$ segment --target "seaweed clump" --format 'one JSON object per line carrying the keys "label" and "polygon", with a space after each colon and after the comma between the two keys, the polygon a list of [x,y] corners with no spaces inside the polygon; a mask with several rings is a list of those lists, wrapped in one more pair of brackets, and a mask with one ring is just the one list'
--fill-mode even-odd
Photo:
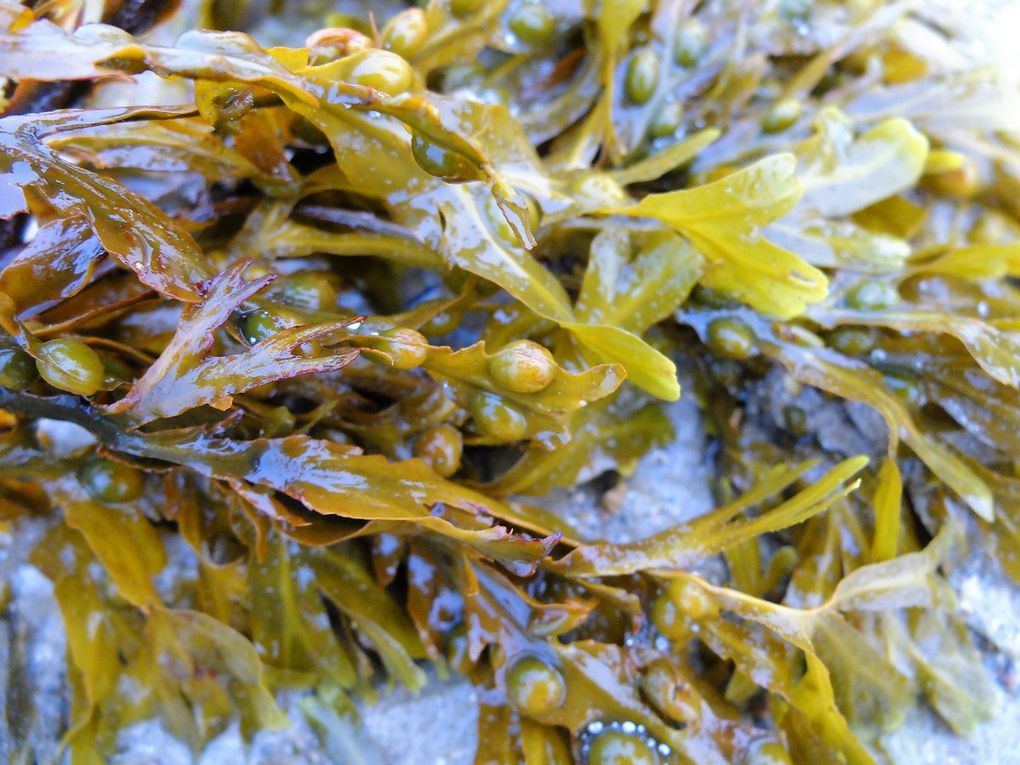
{"label": "seaweed clump", "polygon": [[[302,3],[104,3],[22,4],[0,0],[0,74],[6,78],[0,154],[3,269],[0,273],[0,523],[5,534],[30,520],[47,528],[30,559],[52,581],[66,629],[73,706],[65,739],[74,765],[107,761],[122,727],[153,716],[196,749],[237,718],[245,734],[287,723],[276,694],[303,688],[307,713],[319,721],[350,715],[384,681],[421,689],[427,665],[466,674],[482,691],[479,763],[875,762],[880,735],[924,701],[960,734],[988,715],[988,679],[944,577],[972,539],[988,541],[1012,577],[1020,577],[1020,297],[1018,93],[992,72],[972,65],[943,28],[912,3],[444,0],[384,13],[364,1],[360,15],[313,19]],[[638,542],[587,539],[535,500],[550,490],[630,473],[640,455],[672,437],[662,404],[680,397],[675,362],[689,370],[715,440],[717,510]],[[843,452],[818,434],[819,411],[862,419],[861,449]],[[88,435],[82,447],[58,449],[42,435],[54,420]],[[139,27],[163,16],[185,31],[174,43]],[[726,572],[709,577],[704,562],[722,556]],[[170,554],[189,561],[165,577]]]}

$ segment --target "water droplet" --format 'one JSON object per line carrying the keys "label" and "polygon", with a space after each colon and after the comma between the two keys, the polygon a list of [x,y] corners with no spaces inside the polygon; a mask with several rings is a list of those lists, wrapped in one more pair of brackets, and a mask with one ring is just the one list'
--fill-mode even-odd
{"label": "water droplet", "polygon": [[28,221],[23,231],[22,238],[22,242],[26,244],[34,240],[39,230],[38,220],[33,215]]}
{"label": "water droplet", "polygon": [[636,724],[630,721],[624,721],[621,726],[621,730],[625,733],[629,734],[633,734],[636,730]]}

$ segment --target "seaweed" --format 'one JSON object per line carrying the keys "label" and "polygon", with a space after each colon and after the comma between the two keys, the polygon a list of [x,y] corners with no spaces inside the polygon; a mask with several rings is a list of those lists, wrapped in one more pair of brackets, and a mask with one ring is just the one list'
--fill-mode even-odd
{"label": "seaweed", "polygon": [[[153,717],[196,751],[236,720],[245,736],[289,723],[278,699],[291,690],[331,751],[347,752],[359,705],[395,683],[420,691],[430,671],[463,673],[481,690],[478,763],[884,762],[880,738],[924,702],[961,736],[990,715],[988,675],[947,580],[975,544],[989,546],[1012,577],[1020,579],[1020,339],[1017,100],[1008,83],[958,52],[950,35],[910,3],[561,2],[438,0],[386,14],[361,1],[353,14],[318,19],[310,3],[0,3],[2,269],[0,273],[0,534],[43,528],[30,559],[52,583],[66,630],[71,706],[63,741],[75,765],[108,761],[125,726]],[[665,408],[683,394],[699,400],[713,439],[715,510],[637,541],[589,538],[544,505],[552,489],[606,488],[673,435]],[[843,453],[819,436],[809,407],[875,412],[861,453]],[[82,444],[58,450],[39,425],[58,421]],[[62,87],[68,109],[46,110],[46,87]],[[183,33],[173,44],[153,21],[170,18]],[[907,29],[921,30],[942,45],[908,45]]]}

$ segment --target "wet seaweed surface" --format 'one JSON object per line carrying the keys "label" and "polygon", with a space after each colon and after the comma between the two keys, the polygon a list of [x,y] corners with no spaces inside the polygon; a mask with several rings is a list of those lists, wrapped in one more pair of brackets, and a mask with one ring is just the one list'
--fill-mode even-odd
{"label": "wet seaweed surface", "polygon": [[[466,676],[479,698],[477,763],[753,764],[903,761],[879,741],[926,706],[961,737],[991,715],[994,682],[949,582],[981,545],[1011,578],[1020,578],[1020,91],[915,1],[433,0],[427,4],[279,2],[0,2],[0,244],[0,535],[32,542],[26,558],[51,583],[66,633],[70,712],[59,746],[74,765],[110,762],[122,731],[150,719],[196,753],[235,723],[246,738],[302,720],[339,757],[355,758],[349,734],[362,706],[395,685],[416,693],[430,677]],[[641,538],[602,537],[549,499],[567,489],[611,514],[642,456],[674,439],[667,401],[697,400],[708,436],[715,508]],[[8,699],[9,755],[30,762],[37,719],[29,699]]]}

